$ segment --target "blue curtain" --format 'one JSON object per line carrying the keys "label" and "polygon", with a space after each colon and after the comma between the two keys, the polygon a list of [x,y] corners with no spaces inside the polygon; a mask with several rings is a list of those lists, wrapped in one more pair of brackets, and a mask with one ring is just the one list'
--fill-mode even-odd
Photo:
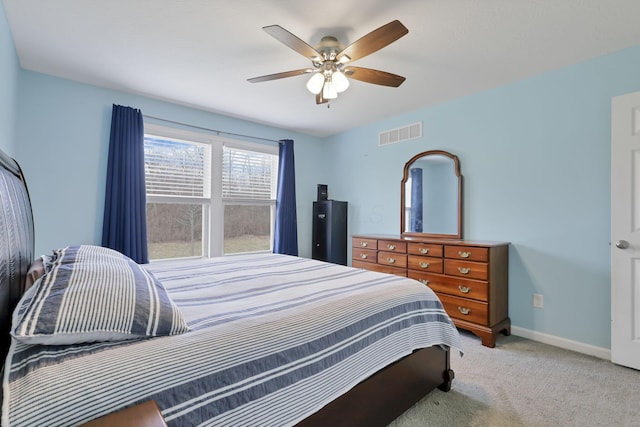
{"label": "blue curtain", "polygon": [[423,232],[423,176],[421,168],[414,168],[410,169],[411,181],[411,195],[410,218],[410,231],[417,232]]}
{"label": "blue curtain", "polygon": [[122,106],[113,105],[108,160],[102,240],[102,246],[117,250],[140,264],[149,262],[147,239],[146,216],[146,198],[144,164],[144,129],[142,113],[140,110]]}
{"label": "blue curtain", "polygon": [[298,256],[297,224],[295,178],[294,149],[294,140],[281,140],[279,144],[279,166],[276,203],[276,212],[274,244],[274,253],[284,254]]}

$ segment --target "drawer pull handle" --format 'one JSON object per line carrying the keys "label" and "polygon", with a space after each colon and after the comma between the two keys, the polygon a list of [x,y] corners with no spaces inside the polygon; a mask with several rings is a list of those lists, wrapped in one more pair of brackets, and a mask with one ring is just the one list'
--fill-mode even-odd
{"label": "drawer pull handle", "polygon": [[366,259],[368,258],[367,254],[364,254],[364,253],[360,255],[362,259]]}
{"label": "drawer pull handle", "polygon": [[458,306],[458,309],[460,313],[464,315],[468,315],[471,311],[469,308],[463,307]]}
{"label": "drawer pull handle", "polygon": [[420,248],[419,252],[422,254],[428,254],[429,252],[429,248]]}
{"label": "drawer pull handle", "polygon": [[421,279],[419,280],[422,284],[427,285],[429,284],[429,280],[425,279]]}
{"label": "drawer pull handle", "polygon": [[368,245],[368,243],[363,241],[363,242],[360,243],[360,246],[363,247],[367,247]]}
{"label": "drawer pull handle", "polygon": [[458,267],[458,269],[461,274],[465,274],[465,275],[469,273],[471,270],[470,268],[460,267]]}
{"label": "drawer pull handle", "polygon": [[472,288],[460,285],[458,287],[461,292],[466,294],[470,292],[471,289]]}
{"label": "drawer pull handle", "polygon": [[396,246],[392,244],[387,244],[387,248],[390,250],[395,250],[396,248]]}
{"label": "drawer pull handle", "polygon": [[420,267],[425,269],[429,268],[430,264],[431,263],[424,262],[420,262],[419,265]]}
{"label": "drawer pull handle", "polygon": [[396,260],[397,259],[393,258],[388,257],[387,260],[390,264],[394,264]]}
{"label": "drawer pull handle", "polygon": [[469,258],[471,256],[471,252],[467,252],[459,251],[458,253],[461,258]]}

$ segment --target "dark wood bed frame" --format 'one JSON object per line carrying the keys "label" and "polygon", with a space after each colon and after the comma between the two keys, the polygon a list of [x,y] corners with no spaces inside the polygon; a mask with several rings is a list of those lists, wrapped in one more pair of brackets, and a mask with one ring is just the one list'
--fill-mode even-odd
{"label": "dark wood bed frame", "polygon": [[[450,352],[440,347],[430,347],[418,350],[383,369],[298,424],[303,427],[348,426],[385,426],[437,387],[449,392],[454,375],[450,367]],[[10,339],[11,314],[22,294],[28,269],[34,258],[34,227],[31,206],[25,180],[18,163],[0,150],[0,331],[0,353],[3,363],[9,349]]]}

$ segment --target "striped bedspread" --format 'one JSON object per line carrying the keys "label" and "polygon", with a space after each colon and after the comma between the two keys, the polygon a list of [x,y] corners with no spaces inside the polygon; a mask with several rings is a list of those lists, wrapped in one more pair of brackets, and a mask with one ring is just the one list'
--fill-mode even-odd
{"label": "striped bedspread", "polygon": [[192,330],[185,334],[124,342],[58,346],[26,345],[13,341],[4,370],[4,395],[2,419],[4,426],[39,426],[74,425],[149,399],[155,399],[170,426],[222,425],[237,426],[286,426],[299,422],[380,369],[419,348],[440,345],[461,351],[458,334],[437,298],[428,288],[413,280],[302,258],[271,254],[254,254],[216,258],[152,263],[148,267],[165,286]]}

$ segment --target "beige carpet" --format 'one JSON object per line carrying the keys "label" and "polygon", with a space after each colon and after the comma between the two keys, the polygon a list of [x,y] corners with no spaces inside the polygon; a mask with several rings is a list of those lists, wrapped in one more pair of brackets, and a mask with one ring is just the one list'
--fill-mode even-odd
{"label": "beige carpet", "polygon": [[474,335],[461,331],[465,354],[461,359],[458,353],[452,355],[451,365],[456,374],[451,391],[447,393],[436,390],[416,404],[390,425],[390,427],[446,426],[484,426],[488,427],[517,426],[640,426],[640,371],[622,367],[605,360],[573,352],[515,336],[500,336],[494,349],[483,347]]}

